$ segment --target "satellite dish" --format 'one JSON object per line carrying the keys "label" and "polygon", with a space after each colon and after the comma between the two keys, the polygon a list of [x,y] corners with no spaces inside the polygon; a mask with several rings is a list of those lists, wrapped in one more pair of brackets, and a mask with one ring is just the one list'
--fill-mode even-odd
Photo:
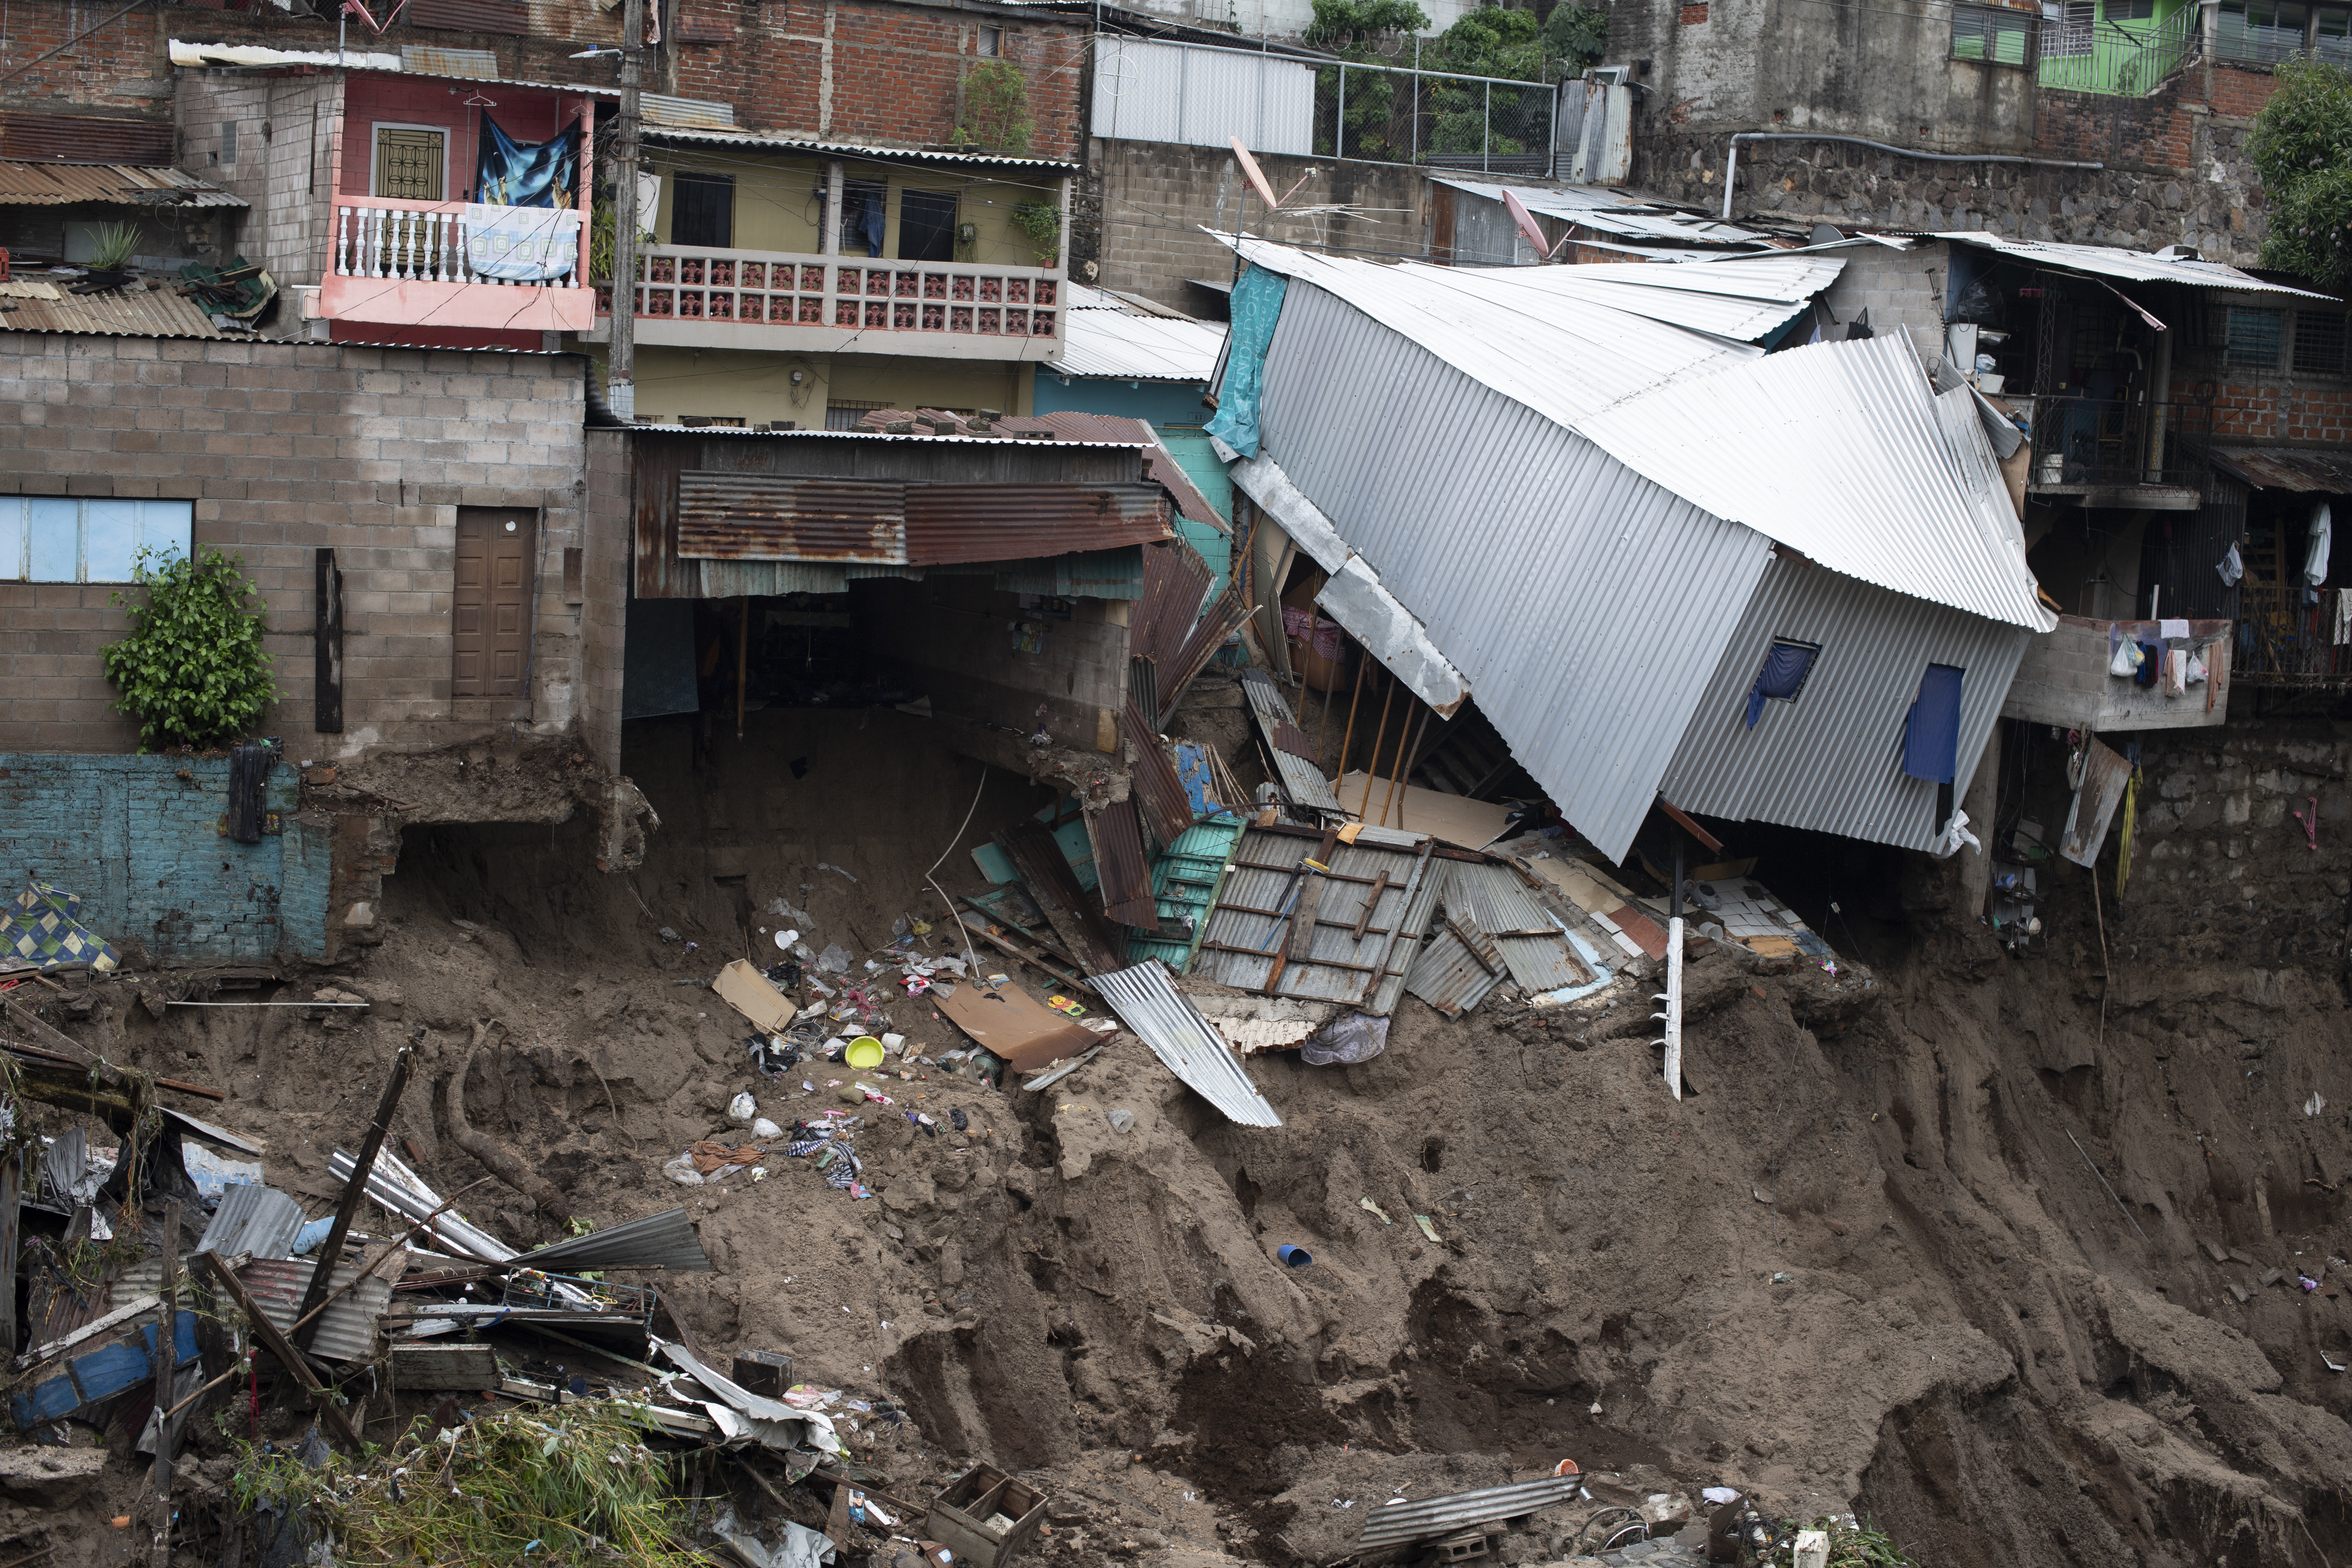
{"label": "satellite dish", "polygon": [[1231,138],[1232,147],[1246,177],[1258,193],[1269,210],[1277,209],[1280,204],[1261,168],[1240,137],[1236,135]]}
{"label": "satellite dish", "polygon": [[1557,244],[1549,241],[1530,211],[1514,191],[1507,187],[1503,190],[1505,205],[1520,232],[1535,248],[1542,260],[1549,260],[1567,241],[1566,236]]}

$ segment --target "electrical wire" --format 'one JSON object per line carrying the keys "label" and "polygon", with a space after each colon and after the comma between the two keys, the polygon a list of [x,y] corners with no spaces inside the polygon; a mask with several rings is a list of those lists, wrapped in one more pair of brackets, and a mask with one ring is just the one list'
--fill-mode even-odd
{"label": "electrical wire", "polygon": [[922,879],[941,900],[963,937],[966,963],[976,980],[979,968],[969,932],[955,904],[932,879],[933,874],[953,851],[975,814],[988,780],[989,765],[983,762],[979,785],[965,817],[942,853],[925,872]]}

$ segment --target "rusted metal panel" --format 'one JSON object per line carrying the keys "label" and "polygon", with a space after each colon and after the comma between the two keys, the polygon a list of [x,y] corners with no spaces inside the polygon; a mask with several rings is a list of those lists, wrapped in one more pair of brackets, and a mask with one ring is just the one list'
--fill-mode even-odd
{"label": "rusted metal panel", "polygon": [[[1193,816],[1189,798],[1158,733],[1132,698],[1122,715],[1125,727],[1138,755],[1131,784],[1142,808],[1142,819],[1160,845],[1171,845],[1193,824]],[[1150,925],[1149,919],[1127,923]]]}
{"label": "rusted metal panel", "polygon": [[1275,722],[1270,738],[1273,746],[1278,751],[1312,763],[1315,759],[1315,742],[1298,726],[1286,719]]}
{"label": "rusted metal panel", "polygon": [[[1499,954],[1478,952],[1451,923],[1441,923],[1413,958],[1405,975],[1405,989],[1451,1019],[1478,1005],[1508,972]],[[1453,875],[1464,868],[1457,865],[1442,865],[1432,868],[1431,879],[1438,890],[1438,902],[1444,903]]]}
{"label": "rusted metal panel", "polygon": [[1122,924],[1149,929],[1156,925],[1157,914],[1151,893],[1150,874],[1135,802],[1131,799],[1108,805],[1096,820],[1095,844],[1100,891],[1108,916]]}
{"label": "rusted metal panel", "polygon": [[249,205],[242,198],[173,168],[115,164],[69,163],[0,160],[0,205],[47,205],[91,203],[142,206],[198,206],[245,207]]}
{"label": "rusted metal panel", "polygon": [[679,475],[678,552],[684,558],[858,563],[908,564],[907,487],[887,481],[791,477],[694,469]]}
{"label": "rusted metal panel", "polygon": [[908,487],[906,500],[906,560],[922,565],[1007,560],[1147,544],[1171,536],[1167,496],[1156,485],[986,484],[933,484]]}
{"label": "rusted metal panel", "polygon": [[1183,517],[1220,532],[1230,533],[1232,528],[1160,441],[1150,425],[1138,418],[1065,410],[1038,415],[1034,422],[1051,428],[1058,438],[1078,442],[1130,443],[1142,449],[1146,478],[1166,489]]}
{"label": "rusted metal panel", "polygon": [[9,300],[12,309],[0,320],[10,331],[50,331],[135,337],[216,339],[224,336],[203,309],[171,288],[111,289],[86,295],[63,294],[57,300],[16,297]]}
{"label": "rusted metal panel", "polygon": [[1493,944],[1516,983],[1533,994],[1589,983],[1595,976],[1569,947],[1566,932],[1521,884],[1516,872],[1507,864],[1454,866],[1444,902],[1446,912]]}
{"label": "rusted metal panel", "polygon": [[[1356,843],[1333,848],[1306,951],[1287,960],[1272,994],[1297,1000],[1337,1002],[1380,1014],[1391,1009],[1402,985],[1389,984],[1412,963],[1434,902],[1423,892],[1430,862],[1430,841],[1423,837],[1369,830]],[[1253,992],[1264,987],[1290,924],[1289,913],[1303,862],[1318,847],[1318,835],[1253,827],[1245,835],[1208,919],[1192,973],[1203,978]]]}
{"label": "rusted metal panel", "polygon": [[1124,960],[1124,934],[1099,917],[1051,834],[1034,819],[1025,819],[996,835],[996,841],[1011,860],[1031,899],[1045,915],[1048,924],[1089,974],[1117,968]]}
{"label": "rusted metal panel", "polygon": [[2215,447],[2211,455],[2221,468],[2256,488],[2299,493],[2343,493],[2352,490],[2352,457],[2340,449],[2315,449],[2238,447]]}
{"label": "rusted metal panel", "polygon": [[1159,691],[1168,691],[1175,674],[1174,664],[1199,619],[1216,574],[1188,541],[1180,538],[1144,551],[1144,592],[1131,626],[1130,651],[1155,663]]}
{"label": "rusted metal panel", "polygon": [[[319,1329],[310,1349],[328,1360],[346,1362],[368,1360],[374,1352],[379,1320],[390,1305],[392,1285],[379,1273],[330,1303],[319,1319]],[[282,1331],[290,1331],[315,1267],[313,1258],[257,1260],[247,1265],[238,1276],[265,1316]],[[331,1277],[331,1288],[341,1289],[358,1274],[354,1263],[341,1262]]]}
{"label": "rusted metal panel", "polygon": [[152,167],[169,165],[174,154],[174,132],[171,121],[107,119],[79,115],[49,115],[15,112],[0,114],[0,156],[86,163],[99,162]]}

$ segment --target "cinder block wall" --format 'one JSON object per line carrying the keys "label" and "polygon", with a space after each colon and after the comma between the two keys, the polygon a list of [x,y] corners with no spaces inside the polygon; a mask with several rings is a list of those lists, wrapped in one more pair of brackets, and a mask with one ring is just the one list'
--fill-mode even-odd
{"label": "cinder block wall", "polygon": [[1906,332],[1924,363],[1943,357],[1945,334],[1943,317],[1948,275],[1948,245],[1931,241],[1903,252],[1865,244],[1833,253],[1844,263],[1839,276],[1821,299],[1840,323],[1851,323],[1866,309],[1874,335],[1885,335],[1899,328]]}
{"label": "cinder block wall", "polygon": [[253,845],[238,844],[225,833],[230,763],[226,758],[0,754],[0,841],[8,847],[5,895],[13,898],[26,877],[50,883],[82,899],[84,921],[136,964],[263,963],[277,959],[324,959],[328,954],[331,842],[328,820],[299,817],[299,776],[290,765],[273,768],[265,799],[282,828]]}
{"label": "cinder block wall", "polygon": [[[586,489],[583,364],[575,356],[0,332],[0,494],[178,499],[194,502],[194,542],[240,557],[260,593],[280,698],[257,728],[284,737],[290,760],[351,757],[377,745],[417,750],[501,732],[561,733],[573,724],[583,613],[563,599],[563,549],[582,546]],[[126,752],[137,749],[135,726],[111,708],[117,693],[101,674],[100,651],[128,630],[124,612],[109,602],[121,584],[0,584],[0,752]],[[539,510],[537,623],[528,696],[510,700],[451,697],[455,527],[460,505]],[[344,731],[331,736],[313,730],[315,551],[334,548],[345,596]]]}

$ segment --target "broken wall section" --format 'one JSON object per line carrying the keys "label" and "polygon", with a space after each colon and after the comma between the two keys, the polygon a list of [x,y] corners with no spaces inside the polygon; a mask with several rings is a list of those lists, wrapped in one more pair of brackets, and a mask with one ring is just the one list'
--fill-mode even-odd
{"label": "broken wall section", "polygon": [[52,884],[82,899],[84,921],[113,942],[133,965],[247,964],[328,958],[331,818],[300,812],[297,770],[282,763],[272,769],[264,795],[264,826],[259,843],[241,844],[227,836],[230,759],[159,755],[82,756],[54,754],[0,754],[0,840],[16,851],[8,873]]}

